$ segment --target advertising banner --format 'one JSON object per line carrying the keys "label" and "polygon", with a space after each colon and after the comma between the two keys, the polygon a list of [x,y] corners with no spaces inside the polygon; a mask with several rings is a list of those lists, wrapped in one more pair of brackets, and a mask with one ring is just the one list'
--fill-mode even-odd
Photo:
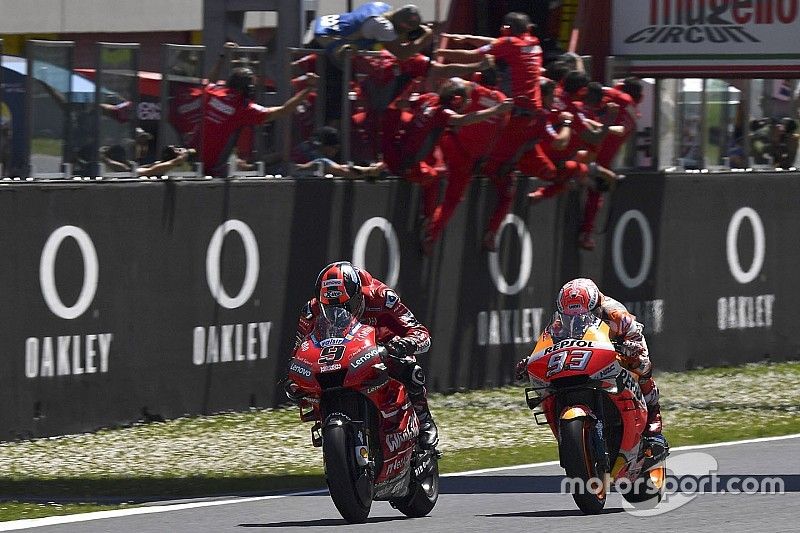
{"label": "advertising banner", "polygon": [[527,201],[528,184],[521,181],[513,209],[501,223],[498,252],[486,253],[480,244],[496,198],[492,184],[476,179],[430,257],[420,253],[419,189],[399,179],[372,183],[348,180],[256,180],[9,184],[0,188],[4,261],[0,264],[0,319],[5,326],[0,341],[0,440],[87,431],[109,425],[275,405],[285,400],[279,382],[293,345],[299,310],[312,295],[317,274],[329,262],[348,259],[391,286],[432,334],[432,350],[420,358],[432,390],[444,391],[510,384],[515,361],[529,353],[538,334],[549,322],[557,289],[572,276],[591,276],[605,293],[624,303],[642,321],[656,368],[667,370],[796,357],[800,344],[793,334],[794,303],[800,295],[800,282],[794,272],[800,253],[786,238],[800,232],[795,200],[800,194],[800,183],[794,173],[777,175],[634,176],[623,181],[609,199],[612,206],[598,225],[598,248],[593,252],[578,251],[575,245],[581,210],[577,193],[532,206]]}
{"label": "advertising banner", "polygon": [[651,76],[690,76],[694,74],[707,76],[728,77],[759,75],[785,78],[800,73],[800,53],[794,45],[795,37],[800,29],[800,0],[615,0],[613,4],[612,27],[612,55],[623,56],[630,61],[634,71],[641,70]]}
{"label": "advertising banner", "polygon": [[484,254],[479,245],[495,194],[492,185],[478,182],[451,222],[440,247],[431,258],[419,252],[418,190],[399,180],[374,183],[325,180],[230,181],[206,182],[75,184],[33,184],[0,188],[0,203],[6,230],[0,238],[6,259],[0,267],[0,284],[5,288],[0,314],[5,325],[0,360],[0,440],[91,430],[109,425],[271,405],[284,400],[278,380],[283,377],[301,307],[311,296],[318,271],[331,261],[350,260],[396,288],[401,297],[434,334],[434,348],[422,361],[431,368],[431,386],[441,389],[509,383],[514,361],[526,354],[542,323],[542,302],[550,299],[553,266],[546,251],[554,246],[553,209],[528,210],[522,186],[516,210],[502,225],[499,253]]}

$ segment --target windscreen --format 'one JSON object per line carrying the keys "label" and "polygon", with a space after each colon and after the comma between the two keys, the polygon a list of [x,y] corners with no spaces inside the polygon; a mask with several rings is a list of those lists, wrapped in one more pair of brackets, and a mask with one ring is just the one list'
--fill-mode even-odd
{"label": "windscreen", "polygon": [[342,307],[320,304],[321,311],[316,320],[314,335],[317,340],[321,340],[331,338],[343,338],[359,321],[346,308]]}
{"label": "windscreen", "polygon": [[599,323],[599,318],[592,313],[585,313],[577,315],[568,315],[560,312],[556,312],[551,323],[550,330],[550,335],[557,339],[572,338],[577,339],[581,339],[589,328]]}

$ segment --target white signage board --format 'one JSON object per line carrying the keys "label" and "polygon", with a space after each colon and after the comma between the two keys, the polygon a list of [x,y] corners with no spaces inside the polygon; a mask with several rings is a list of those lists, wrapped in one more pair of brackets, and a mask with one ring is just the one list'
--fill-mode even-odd
{"label": "white signage board", "polygon": [[702,74],[706,77],[733,77],[752,74],[791,76],[800,72],[800,47],[797,42],[800,31],[800,0],[614,0],[612,16],[612,55],[625,57],[636,70],[649,71],[652,75],[667,74]]}

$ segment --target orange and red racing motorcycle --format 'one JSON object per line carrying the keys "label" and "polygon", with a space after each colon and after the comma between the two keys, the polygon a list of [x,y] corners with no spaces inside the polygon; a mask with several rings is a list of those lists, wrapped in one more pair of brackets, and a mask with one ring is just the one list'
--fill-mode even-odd
{"label": "orange and red racing motorcycle", "polygon": [[[667,450],[642,435],[647,419],[647,407],[636,376],[622,365],[614,343],[610,339],[608,325],[589,312],[575,317],[556,313],[552,327],[541,334],[527,362],[527,371],[531,386],[525,389],[527,406],[533,410],[536,423],[549,425],[558,442],[560,463],[569,478],[569,488],[578,507],[586,514],[597,514],[603,509],[609,487],[613,481],[626,500],[634,504],[662,497],[666,472],[665,461]],[[544,415],[546,422],[540,421],[539,415]]]}

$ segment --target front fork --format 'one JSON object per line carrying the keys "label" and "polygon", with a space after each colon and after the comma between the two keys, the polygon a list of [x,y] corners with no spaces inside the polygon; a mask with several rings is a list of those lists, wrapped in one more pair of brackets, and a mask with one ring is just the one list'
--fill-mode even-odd
{"label": "front fork", "polygon": [[602,398],[598,403],[598,412],[594,413],[591,409],[585,406],[581,405],[574,406],[563,409],[560,416],[560,420],[567,420],[581,418],[584,420],[583,424],[590,423],[590,443],[599,467],[606,473],[610,471],[610,465],[609,456],[604,433],[603,413]]}

